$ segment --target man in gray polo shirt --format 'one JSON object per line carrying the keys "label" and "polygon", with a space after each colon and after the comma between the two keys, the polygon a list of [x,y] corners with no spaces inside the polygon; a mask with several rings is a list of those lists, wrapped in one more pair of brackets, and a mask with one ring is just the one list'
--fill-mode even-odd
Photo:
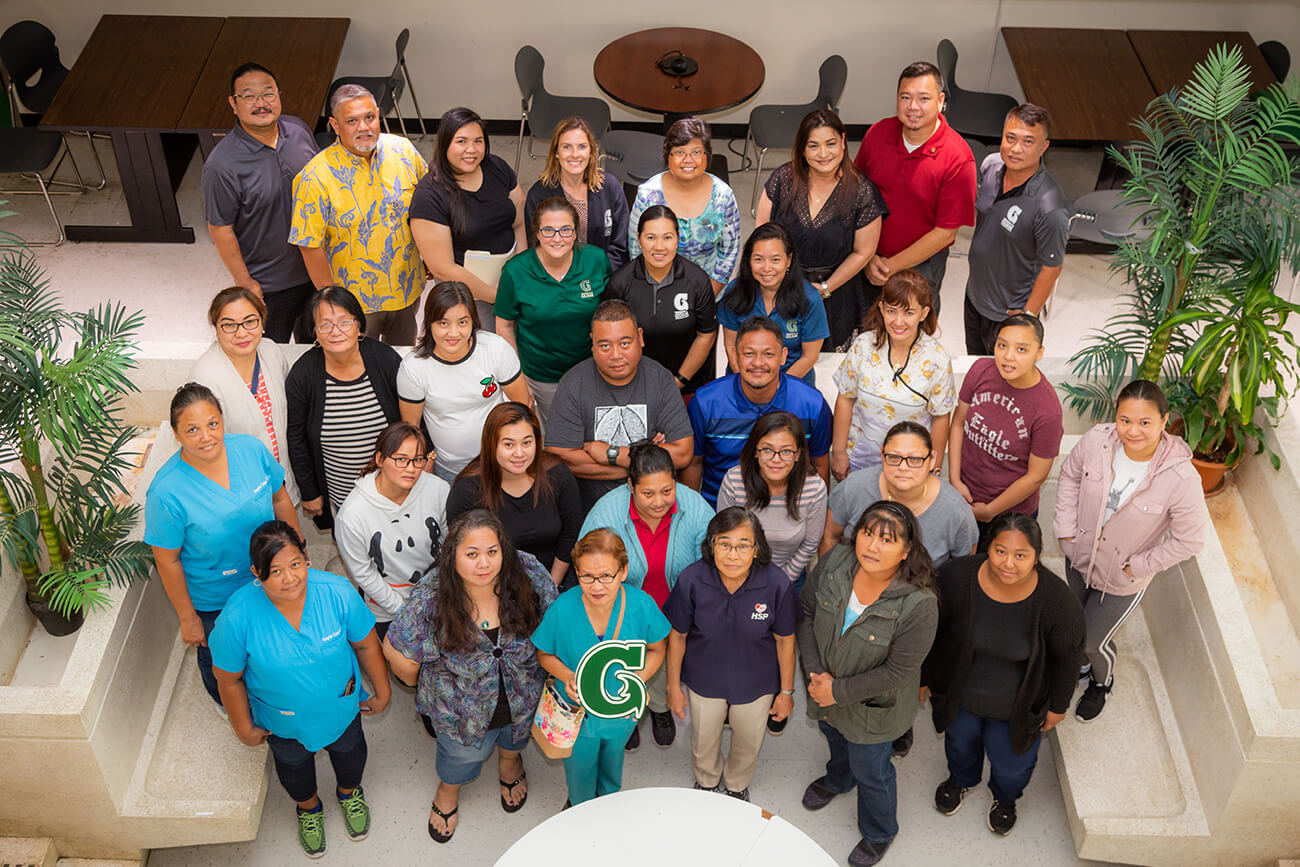
{"label": "man in gray polo shirt", "polygon": [[981,167],[976,205],[977,216],[969,254],[969,275],[966,287],[964,318],[967,354],[992,355],[999,323],[1011,314],[1027,312],[1037,316],[1051,293],[1061,272],[1068,233],[1068,211],[1063,193],[1041,162],[1049,143],[1050,117],[1045,108],[1026,103],[1011,110],[1005,120],[1000,152],[988,156]]}
{"label": "man in gray polo shirt", "polygon": [[318,151],[310,129],[298,117],[282,116],[278,85],[271,71],[251,61],[238,67],[232,75],[229,101],[238,123],[215,147],[202,168],[202,189],[206,221],[214,244],[235,284],[245,286],[261,296],[268,307],[265,335],[282,344],[294,336],[299,343],[310,343],[314,337],[310,326],[301,315],[315,290],[298,249],[288,242],[292,201],[292,179]]}

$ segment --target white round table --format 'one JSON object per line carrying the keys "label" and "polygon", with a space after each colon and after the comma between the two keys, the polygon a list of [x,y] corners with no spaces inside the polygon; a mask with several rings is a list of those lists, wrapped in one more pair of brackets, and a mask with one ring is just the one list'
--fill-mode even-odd
{"label": "white round table", "polygon": [[541,863],[562,864],[566,867],[612,867],[618,865],[708,864],[712,867],[832,867],[838,863],[797,827],[755,805],[722,794],[682,788],[640,788],[599,797],[553,816],[524,835],[497,862],[497,867],[529,867]]}

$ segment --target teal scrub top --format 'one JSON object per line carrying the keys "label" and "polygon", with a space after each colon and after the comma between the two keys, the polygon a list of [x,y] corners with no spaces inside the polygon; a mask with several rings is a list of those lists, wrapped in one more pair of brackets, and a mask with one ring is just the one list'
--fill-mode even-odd
{"label": "teal scrub top", "polygon": [[232,595],[208,640],[215,668],[243,675],[254,723],[277,736],[298,741],[312,753],[335,742],[359,714],[359,702],[368,696],[362,687],[359,662],[352,644],[362,642],[374,628],[375,618],[347,578],[309,568],[303,616],[298,629],[294,629],[266,595],[260,582],[248,583]]}
{"label": "teal scrub top", "polygon": [[[574,587],[560,595],[550,606],[532,637],[532,642],[537,649],[555,656],[569,668],[575,671],[585,652],[604,638],[595,634],[582,602],[582,587]],[[623,584],[626,595],[626,607],[618,637],[620,641],[643,640],[651,644],[666,639],[671,629],[671,625],[651,596],[638,588]],[[597,729],[608,727],[625,728],[630,721],[625,719],[600,719],[587,714],[582,727],[592,726]],[[605,689],[611,695],[617,695],[622,687],[613,667],[605,675]],[[608,627],[611,631],[617,620],[620,603],[616,599]],[[561,689],[569,701],[576,703],[576,698],[568,694],[567,689],[561,683]]]}
{"label": "teal scrub top", "polygon": [[160,548],[178,551],[192,603],[196,611],[220,611],[234,592],[253,579],[248,547],[253,531],[261,524],[274,518],[272,497],[284,485],[285,471],[264,445],[251,435],[227,434],[224,439],[231,488],[221,487],[184,461],[178,451],[160,469],[149,486],[146,497],[144,543]]}

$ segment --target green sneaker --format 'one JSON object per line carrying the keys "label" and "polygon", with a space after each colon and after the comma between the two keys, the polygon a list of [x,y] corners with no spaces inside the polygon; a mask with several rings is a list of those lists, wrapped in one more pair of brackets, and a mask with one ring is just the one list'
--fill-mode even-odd
{"label": "green sneaker", "polygon": [[359,841],[367,837],[370,826],[370,812],[365,800],[362,787],[358,786],[348,797],[339,796],[338,800],[344,814],[345,828],[350,840]]}
{"label": "green sneaker", "polygon": [[305,854],[309,857],[315,859],[322,857],[326,848],[325,835],[323,821],[323,807],[319,807],[314,813],[297,808],[299,841]]}

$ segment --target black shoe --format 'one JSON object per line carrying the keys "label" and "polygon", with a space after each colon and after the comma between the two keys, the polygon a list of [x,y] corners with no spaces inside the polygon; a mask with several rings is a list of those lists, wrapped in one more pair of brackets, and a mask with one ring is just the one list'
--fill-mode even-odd
{"label": "black shoe", "polygon": [[826,784],[826,777],[822,776],[808,785],[802,797],[802,805],[809,810],[818,810],[824,807],[839,794],[829,789]]}
{"label": "black shoe", "polygon": [[968,788],[958,786],[950,776],[936,788],[934,801],[936,809],[947,817],[954,814],[961,808]]}
{"label": "black shoe", "polygon": [[420,717],[425,729],[429,736],[435,740],[437,740],[437,734],[432,721],[431,717],[420,713]]}
{"label": "black shoe", "polygon": [[774,736],[778,736],[783,733],[789,720],[789,716],[778,721],[769,715],[766,723],[768,733]]}
{"label": "black shoe", "polygon": [[1075,715],[1080,722],[1091,723],[1103,712],[1107,697],[1113,687],[1102,685],[1090,680],[1089,685],[1079,700],[1076,706]]}
{"label": "black shoe", "polygon": [[748,787],[744,788],[744,789],[737,791],[726,789],[725,794],[733,798],[746,802],[750,802],[750,795]]}
{"label": "black shoe", "polygon": [[641,741],[640,739],[639,728],[634,728],[625,746],[625,752],[635,752],[640,746]]}
{"label": "black shoe", "polygon": [[566,811],[572,807],[571,799],[567,798],[564,804],[562,807],[561,812]]}
{"label": "black shoe", "polygon": [[719,790],[719,784],[712,787],[706,787],[696,781],[692,787],[696,790],[707,791],[717,793]]}
{"label": "black shoe", "polygon": [[909,728],[904,734],[892,742],[892,756],[900,758],[905,757],[910,751],[914,742],[914,734],[913,729]]}
{"label": "black shoe", "polygon": [[651,718],[652,736],[657,745],[665,748],[671,746],[675,739],[676,727],[671,712],[661,712],[649,711]]}
{"label": "black shoe", "polygon": [[848,856],[848,863],[854,867],[868,867],[877,863],[882,859],[892,842],[875,843],[862,838]]}
{"label": "black shoe", "polygon": [[1014,802],[1003,803],[995,800],[992,804],[988,813],[987,822],[989,829],[998,835],[1005,836],[1011,832],[1015,825],[1017,816]]}

